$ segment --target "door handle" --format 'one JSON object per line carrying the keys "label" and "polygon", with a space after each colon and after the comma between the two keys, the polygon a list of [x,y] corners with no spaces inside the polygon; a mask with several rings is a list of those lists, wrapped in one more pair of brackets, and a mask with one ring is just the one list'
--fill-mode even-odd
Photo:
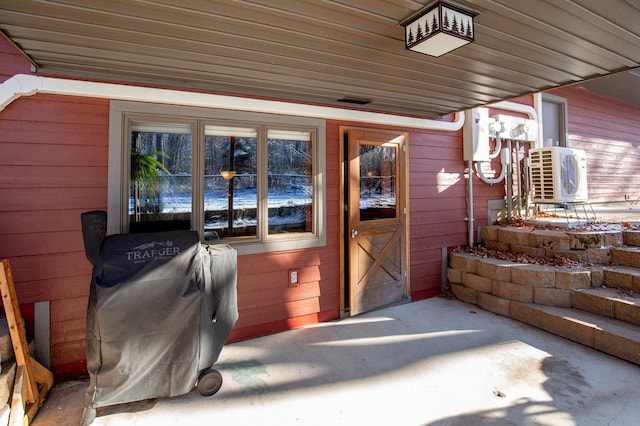
{"label": "door handle", "polygon": [[358,235],[358,231],[356,229],[352,229],[351,233],[351,237],[354,238]]}

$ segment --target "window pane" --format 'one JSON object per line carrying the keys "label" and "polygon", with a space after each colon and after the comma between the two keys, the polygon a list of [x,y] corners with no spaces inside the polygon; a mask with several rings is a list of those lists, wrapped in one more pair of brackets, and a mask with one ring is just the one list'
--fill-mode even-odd
{"label": "window pane", "polygon": [[192,168],[192,138],[190,125],[172,125],[141,123],[132,123],[130,135],[130,155],[129,226],[130,232],[143,232],[179,229],[190,229],[192,201],[192,186],[191,182]]}
{"label": "window pane", "polygon": [[392,218],[396,218],[396,148],[392,147],[365,145],[360,145],[360,221]]}
{"label": "window pane", "polygon": [[205,167],[204,190],[204,239],[210,241],[233,237],[256,237],[257,230],[257,130],[250,128],[235,128],[223,126],[213,126],[207,125],[205,129]]}
{"label": "window pane", "polygon": [[561,109],[558,103],[543,101],[542,105],[543,105],[543,147],[561,146],[561,140],[562,140],[560,128]]}
{"label": "window pane", "polygon": [[268,135],[268,234],[276,234],[312,231],[313,194],[312,173],[312,145],[310,132],[273,130],[269,130]]}

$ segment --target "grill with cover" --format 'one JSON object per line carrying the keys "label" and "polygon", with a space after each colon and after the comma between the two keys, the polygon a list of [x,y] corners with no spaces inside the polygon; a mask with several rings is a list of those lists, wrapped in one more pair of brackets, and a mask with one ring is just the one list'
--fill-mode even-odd
{"label": "grill with cover", "polygon": [[119,234],[105,237],[106,212],[88,212],[82,214],[83,232],[87,257],[94,264],[87,313],[86,354],[90,382],[85,397],[84,425],[91,424],[99,407],[160,397],[169,397],[187,394],[195,385],[203,396],[214,395],[222,385],[222,375],[212,368],[238,317],[236,281],[237,275],[237,255],[234,249],[226,245],[202,246],[197,233],[192,231],[174,231],[138,234]]}

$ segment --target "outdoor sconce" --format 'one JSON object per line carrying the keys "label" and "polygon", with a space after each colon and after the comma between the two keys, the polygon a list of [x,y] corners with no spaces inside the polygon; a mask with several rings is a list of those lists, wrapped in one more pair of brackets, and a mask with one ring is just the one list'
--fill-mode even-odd
{"label": "outdoor sconce", "polygon": [[224,179],[228,181],[234,177],[236,173],[237,172],[233,171],[223,170],[225,171],[221,171],[220,173],[223,178]]}
{"label": "outdoor sconce", "polygon": [[426,7],[401,23],[405,28],[405,37],[406,49],[436,57],[452,51],[462,46],[474,41],[474,26],[473,19],[478,14],[439,1]]}

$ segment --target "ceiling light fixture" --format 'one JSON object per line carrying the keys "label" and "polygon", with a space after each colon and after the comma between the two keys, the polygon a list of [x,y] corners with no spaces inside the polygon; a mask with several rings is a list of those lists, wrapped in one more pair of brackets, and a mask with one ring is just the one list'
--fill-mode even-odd
{"label": "ceiling light fixture", "polygon": [[474,18],[478,14],[438,1],[428,6],[400,23],[405,29],[405,41],[406,49],[436,57],[443,55],[469,43],[474,41]]}

